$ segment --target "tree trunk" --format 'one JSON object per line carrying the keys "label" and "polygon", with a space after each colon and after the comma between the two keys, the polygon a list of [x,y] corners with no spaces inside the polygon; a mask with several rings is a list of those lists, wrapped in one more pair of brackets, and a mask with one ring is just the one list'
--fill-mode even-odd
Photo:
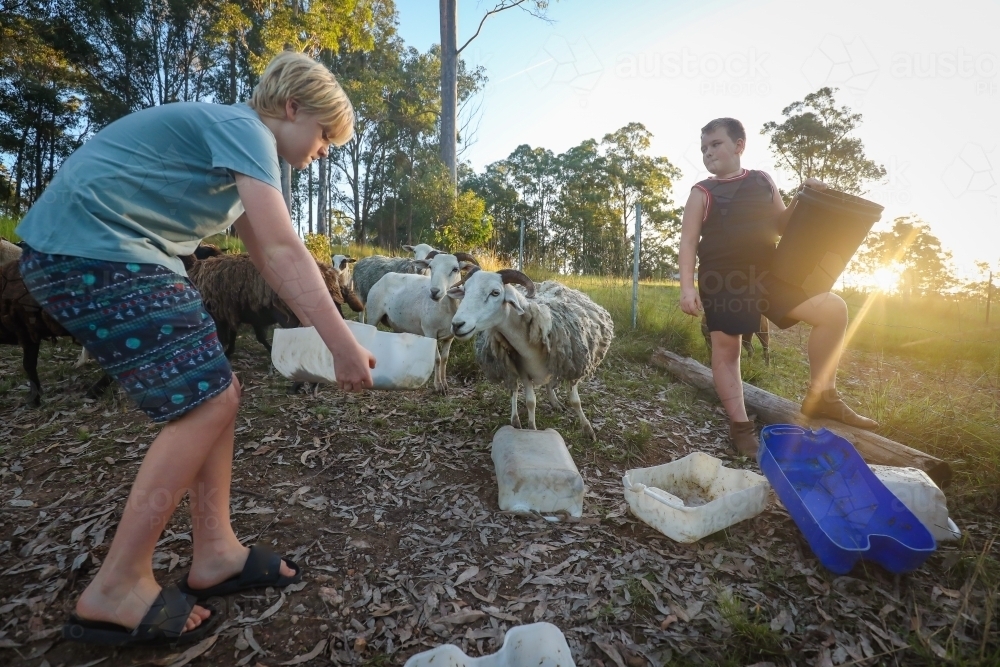
{"label": "tree trunk", "polygon": [[440,10],[441,52],[441,95],[440,152],[442,161],[448,169],[452,183],[457,186],[457,79],[458,63],[457,40],[457,0],[439,0]]}
{"label": "tree trunk", "polygon": [[[754,386],[743,383],[744,395],[748,411],[756,412],[759,420],[765,423],[794,423],[813,428],[823,427],[851,441],[867,463],[874,464],[919,468],[925,472],[942,488],[948,485],[952,477],[952,470],[947,462],[879,435],[826,419],[808,419],[802,415],[797,404]],[[664,369],[691,385],[710,392],[715,392],[711,370],[691,358],[685,358],[660,348],[653,355],[650,362]]]}
{"label": "tree trunk", "polygon": [[291,166],[283,159],[279,157],[281,186],[284,199],[290,216],[292,212],[291,189]]}
{"label": "tree trunk", "polygon": [[308,184],[307,188],[308,196],[308,226],[309,234],[313,234],[314,227],[313,226],[313,172],[312,163],[310,163],[307,170],[307,174]]}
{"label": "tree trunk", "polygon": [[319,166],[319,176],[317,206],[317,233],[321,235],[328,235],[328,231],[327,220],[329,205],[327,201],[327,182],[328,158],[321,156]]}

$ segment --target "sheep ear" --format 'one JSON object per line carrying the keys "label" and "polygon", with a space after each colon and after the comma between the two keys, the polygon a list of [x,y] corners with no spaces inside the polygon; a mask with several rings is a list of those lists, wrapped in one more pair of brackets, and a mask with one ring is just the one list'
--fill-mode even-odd
{"label": "sheep ear", "polygon": [[416,267],[422,270],[430,268],[430,263],[425,260],[412,260]]}
{"label": "sheep ear", "polygon": [[347,257],[346,260],[349,263],[354,263],[358,260],[355,258],[351,257]]}
{"label": "sheep ear", "polygon": [[411,245],[401,245],[402,249],[408,252],[414,252],[414,247]]}
{"label": "sheep ear", "polygon": [[456,285],[448,289],[447,294],[448,297],[453,299],[460,300],[464,297],[465,292],[464,285]]}
{"label": "sheep ear", "polygon": [[513,309],[519,314],[524,314],[524,309],[520,301],[520,294],[510,285],[505,285],[504,288],[505,293],[504,300]]}
{"label": "sheep ear", "polygon": [[472,262],[465,261],[460,262],[460,267],[461,271],[466,271],[474,266],[478,267],[478,265]]}

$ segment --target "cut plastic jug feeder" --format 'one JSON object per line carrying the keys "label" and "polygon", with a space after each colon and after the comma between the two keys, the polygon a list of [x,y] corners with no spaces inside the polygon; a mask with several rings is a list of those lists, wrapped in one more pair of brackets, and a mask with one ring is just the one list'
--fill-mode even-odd
{"label": "cut plastic jug feeder", "polygon": [[691,543],[741,521],[754,517],[765,509],[768,500],[769,484],[765,478],[750,471],[726,468],[719,459],[701,452],[695,452],[675,461],[654,467],[630,470],[623,478],[626,499],[633,514],[652,527],[678,542]]}
{"label": "cut plastic jug feeder", "polygon": [[[376,368],[372,370],[373,389],[388,390],[415,390],[425,384],[433,372],[436,352],[436,340],[411,334],[379,331],[376,327],[351,321],[345,322],[359,344],[376,357]],[[313,326],[292,329],[274,329],[272,348],[272,362],[277,371],[290,380],[301,382],[336,383],[332,354]]]}
{"label": "cut plastic jug feeder", "polygon": [[493,438],[491,456],[495,466],[498,488],[499,508],[504,511],[549,513],[563,511],[574,517],[582,517],[584,490],[583,480],[560,434],[553,429],[537,430],[516,429],[508,425],[500,428]]}
{"label": "cut plastic jug feeder", "polygon": [[924,471],[916,468],[870,465],[872,472],[901,503],[914,514],[929,531],[937,542],[960,539],[961,532],[957,526],[949,517],[945,495],[941,490]]}
{"label": "cut plastic jug feeder", "polygon": [[499,651],[491,655],[474,658],[470,657],[453,644],[446,644],[411,656],[403,667],[576,667],[564,635],[555,625],[543,622],[515,627],[506,632],[503,644]]}

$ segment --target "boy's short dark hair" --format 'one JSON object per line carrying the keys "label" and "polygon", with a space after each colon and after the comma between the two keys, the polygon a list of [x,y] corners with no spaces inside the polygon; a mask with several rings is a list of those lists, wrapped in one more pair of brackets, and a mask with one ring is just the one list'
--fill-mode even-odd
{"label": "boy's short dark hair", "polygon": [[732,141],[735,142],[740,139],[746,140],[746,132],[741,122],[733,118],[726,117],[714,119],[701,129],[702,134],[708,134],[713,132],[720,128],[724,128]]}

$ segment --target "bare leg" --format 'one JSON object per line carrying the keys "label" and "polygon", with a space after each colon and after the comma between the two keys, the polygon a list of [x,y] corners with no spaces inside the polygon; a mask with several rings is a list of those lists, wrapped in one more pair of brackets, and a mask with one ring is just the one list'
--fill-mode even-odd
{"label": "bare leg", "polygon": [[523,380],[525,389],[525,401],[528,414],[528,427],[533,430],[537,429],[535,416],[536,412],[536,396],[534,391],[534,387],[530,380]]}
{"label": "bare leg", "polygon": [[[239,401],[238,385],[234,385],[165,427],[152,443],[140,467],[107,556],[94,579],[75,604],[78,615],[85,619],[107,621],[127,627],[136,627],[161,589],[153,576],[152,557],[156,542],[183,495],[192,483],[219,440],[225,441],[225,433],[232,430]],[[193,629],[209,616],[209,611],[201,607],[194,607],[185,630]]]}
{"label": "bare leg", "polygon": [[836,294],[826,293],[812,297],[789,312],[788,316],[812,325],[808,343],[808,354],[810,363],[811,389],[815,391],[821,391],[835,388],[837,370],[842,351],[848,318],[846,303]]}
{"label": "bare leg", "polygon": [[712,331],[711,335],[712,343],[712,367],[714,384],[718,395],[731,421],[738,422],[748,422],[748,417],[745,409],[740,367],[741,335],[731,335],[718,331]]}
{"label": "bare leg", "polygon": [[[191,489],[190,502],[192,522],[193,560],[187,583],[194,589],[203,589],[217,584],[242,571],[249,552],[237,539],[230,522],[230,491],[234,442],[235,414],[233,420],[224,429],[198,473]],[[283,562],[279,571],[285,576],[294,576],[294,571]],[[239,390],[239,385],[234,374],[234,384]]]}
{"label": "bare leg", "polygon": [[596,435],[591,424],[584,413],[578,391],[578,382],[571,385],[569,399],[569,403],[577,415],[585,435],[593,441],[597,440]]}

